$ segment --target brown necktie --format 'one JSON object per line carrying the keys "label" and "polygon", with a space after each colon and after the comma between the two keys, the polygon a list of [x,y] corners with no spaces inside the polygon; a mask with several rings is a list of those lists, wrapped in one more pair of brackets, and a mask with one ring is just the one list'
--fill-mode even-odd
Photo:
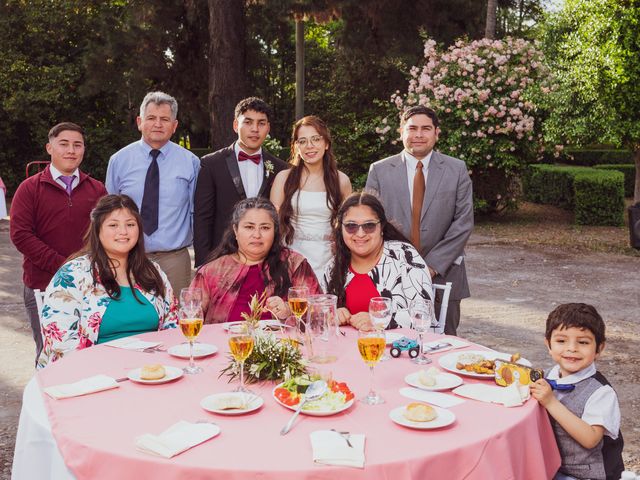
{"label": "brown necktie", "polygon": [[413,184],[412,213],[411,242],[418,251],[420,250],[420,229],[421,211],[425,193],[425,179],[423,171],[423,165],[421,161],[418,161],[415,173]]}

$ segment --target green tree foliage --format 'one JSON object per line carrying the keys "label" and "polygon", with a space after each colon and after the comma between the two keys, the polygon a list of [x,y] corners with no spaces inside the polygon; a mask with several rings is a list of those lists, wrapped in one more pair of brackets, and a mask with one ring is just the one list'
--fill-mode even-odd
{"label": "green tree foliage", "polygon": [[545,125],[545,135],[554,141],[583,145],[591,143],[624,145],[634,152],[636,168],[635,202],[640,201],[640,61],[640,0],[566,0],[562,10],[548,17],[543,32],[543,43],[551,69],[556,75],[559,88],[542,96],[540,100],[551,114]]}

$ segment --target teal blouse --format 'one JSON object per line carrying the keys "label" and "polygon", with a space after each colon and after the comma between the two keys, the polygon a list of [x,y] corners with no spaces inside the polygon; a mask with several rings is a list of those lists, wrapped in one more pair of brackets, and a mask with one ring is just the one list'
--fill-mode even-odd
{"label": "teal blouse", "polygon": [[133,295],[131,287],[126,287],[120,286],[121,292],[120,298],[116,299],[111,299],[102,318],[96,343],[103,343],[120,338],[158,330],[159,315],[151,303],[141,294],[137,292],[137,298],[143,303],[141,304]]}

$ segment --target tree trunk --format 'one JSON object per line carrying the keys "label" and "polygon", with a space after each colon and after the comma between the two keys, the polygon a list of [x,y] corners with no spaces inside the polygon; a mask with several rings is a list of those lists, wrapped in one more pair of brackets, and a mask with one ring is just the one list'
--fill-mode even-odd
{"label": "tree trunk", "polygon": [[497,0],[487,0],[487,10],[485,32],[485,38],[491,39],[495,39],[496,35],[496,24],[497,4]]}
{"label": "tree trunk", "polygon": [[640,146],[637,146],[633,153],[636,171],[635,179],[634,196],[634,205],[640,203]]}
{"label": "tree trunk", "polygon": [[211,124],[211,144],[214,151],[231,144],[236,137],[232,127],[234,116],[234,109],[237,102],[246,96],[248,86],[246,65],[245,27],[243,2],[236,0],[208,0],[209,10],[209,34],[210,38],[209,57],[209,105]]}

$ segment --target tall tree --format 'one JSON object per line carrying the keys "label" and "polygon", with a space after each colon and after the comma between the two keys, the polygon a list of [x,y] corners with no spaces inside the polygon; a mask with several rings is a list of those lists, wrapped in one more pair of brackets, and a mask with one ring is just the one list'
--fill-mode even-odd
{"label": "tall tree", "polygon": [[636,176],[634,200],[640,203],[640,61],[640,0],[566,0],[563,8],[557,13],[550,16],[544,30],[544,45],[551,68],[556,73],[559,89],[547,93],[542,100],[550,112],[550,116],[545,125],[547,136],[559,142],[567,142],[579,145],[591,143],[611,143],[628,147],[633,152],[636,168]]}
{"label": "tall tree", "polygon": [[209,12],[209,104],[211,124],[211,138],[212,148],[216,150],[230,144],[235,137],[232,127],[234,108],[238,101],[247,95],[248,87],[246,64],[246,52],[244,6],[244,2],[239,0],[208,0]]}
{"label": "tall tree", "polygon": [[498,1],[496,0],[487,0],[486,24],[485,25],[485,38],[492,39],[496,39],[496,20]]}

